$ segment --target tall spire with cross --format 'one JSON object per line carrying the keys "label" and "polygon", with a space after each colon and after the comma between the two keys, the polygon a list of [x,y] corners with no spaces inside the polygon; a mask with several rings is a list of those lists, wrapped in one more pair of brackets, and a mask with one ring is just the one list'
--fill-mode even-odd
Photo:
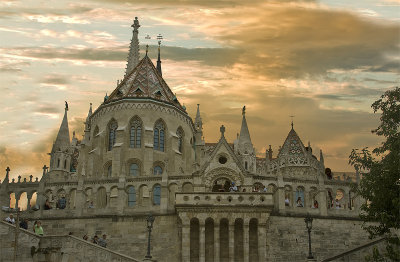
{"label": "tall spire with cross", "polygon": [[130,46],[129,55],[128,54],[127,65],[125,75],[125,77],[134,69],[139,62],[140,57],[139,56],[139,47],[138,30],[140,26],[137,16],[135,18],[132,25],[131,26],[133,29],[133,34]]}
{"label": "tall spire with cross", "polygon": [[158,53],[157,68],[158,73],[159,71],[160,76],[162,76],[161,62],[160,57],[160,51],[161,41],[163,38],[161,34],[160,33],[157,37],[158,43]]}

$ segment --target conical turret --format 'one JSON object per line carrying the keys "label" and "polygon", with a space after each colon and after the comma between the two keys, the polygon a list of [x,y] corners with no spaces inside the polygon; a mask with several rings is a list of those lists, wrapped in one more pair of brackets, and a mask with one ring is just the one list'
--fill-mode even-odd
{"label": "conical turret", "polygon": [[66,150],[64,149],[70,146],[70,139],[68,123],[68,118],[67,114],[68,110],[68,104],[66,101],[66,104],[64,116],[60,127],[55,141],[53,145],[52,152]]}
{"label": "conical turret", "polygon": [[251,140],[250,135],[248,128],[246,119],[245,114],[246,107],[244,106],[242,110],[242,121],[241,128],[238,141],[238,149],[240,154],[254,154],[254,150],[253,145]]}
{"label": "conical turret", "polygon": [[135,19],[132,25],[131,26],[133,29],[133,34],[130,46],[129,55],[128,54],[127,65],[125,75],[125,77],[136,67],[139,62],[140,57],[139,56],[139,47],[138,30],[140,26],[139,23],[137,16]]}
{"label": "conical turret", "polygon": [[71,150],[71,144],[69,132],[68,121],[68,114],[67,116],[68,108],[68,104],[69,103],[65,102],[65,111],[63,119],[58,133],[51,152],[50,155],[51,156],[50,163],[50,171],[55,170],[70,172]]}

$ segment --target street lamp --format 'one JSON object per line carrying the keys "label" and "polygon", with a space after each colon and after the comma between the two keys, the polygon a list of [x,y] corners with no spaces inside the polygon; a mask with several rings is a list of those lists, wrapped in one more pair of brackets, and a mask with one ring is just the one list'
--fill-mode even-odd
{"label": "street lamp", "polygon": [[307,230],[308,230],[309,253],[307,258],[309,259],[313,259],[314,258],[311,251],[311,235],[312,223],[313,219],[308,213],[304,220],[306,225]]}
{"label": "street lamp", "polygon": [[151,233],[153,226],[153,225],[155,218],[150,214],[149,213],[146,219],[147,223],[148,235],[148,240],[147,255],[145,257],[146,259],[150,259],[153,257],[150,254],[150,245]]}

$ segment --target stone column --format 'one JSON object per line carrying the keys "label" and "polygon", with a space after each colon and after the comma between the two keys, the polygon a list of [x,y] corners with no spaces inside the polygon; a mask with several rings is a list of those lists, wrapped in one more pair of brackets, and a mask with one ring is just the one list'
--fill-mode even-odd
{"label": "stone column", "polygon": [[263,223],[260,223],[258,226],[258,245],[259,261],[262,262],[266,261],[266,224],[263,220]]}
{"label": "stone column", "polygon": [[16,192],[15,195],[15,209],[18,209],[19,206],[18,206],[21,194],[18,194],[18,196]]}
{"label": "stone column", "polygon": [[320,215],[325,216],[327,215],[327,204],[328,206],[327,199],[327,194],[326,190],[320,190],[317,196],[318,206],[318,207],[320,211]]}
{"label": "stone column", "polygon": [[200,220],[199,227],[200,240],[199,245],[200,262],[205,262],[205,222],[203,219],[201,222]]}
{"label": "stone column", "polygon": [[233,221],[229,221],[229,236],[228,234],[229,242],[229,261],[231,262],[235,262],[234,258],[234,219],[232,219]]}
{"label": "stone column", "polygon": [[243,240],[244,250],[244,262],[249,262],[249,219],[244,219],[243,228],[243,234],[244,232]]}
{"label": "stone column", "polygon": [[28,195],[27,193],[27,209],[25,210],[30,210],[31,208],[31,203],[32,195]]}
{"label": "stone column", "polygon": [[220,260],[220,237],[219,235],[220,229],[219,220],[218,222],[215,218],[214,223],[214,262],[219,262]]}
{"label": "stone column", "polygon": [[190,224],[188,223],[184,223],[182,220],[182,246],[181,250],[182,254],[182,261],[190,261]]}

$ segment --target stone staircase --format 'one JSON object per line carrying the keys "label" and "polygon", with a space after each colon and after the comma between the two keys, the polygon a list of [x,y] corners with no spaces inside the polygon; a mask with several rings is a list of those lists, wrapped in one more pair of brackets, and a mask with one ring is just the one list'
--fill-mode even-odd
{"label": "stone staircase", "polygon": [[375,246],[376,247],[380,250],[384,249],[385,240],[386,239],[382,238],[370,242],[355,248],[351,249],[347,251],[325,259],[320,262],[328,262],[333,261],[340,262],[338,261],[348,262],[365,261],[365,256],[369,255],[367,254],[372,254],[372,250]]}
{"label": "stone staircase", "polygon": [[[27,230],[19,229],[18,234],[17,254],[16,261],[23,262],[109,262],[137,262],[142,261],[99,246],[71,235],[53,236],[39,236]],[[2,221],[0,223],[0,262],[9,262],[14,261],[14,248],[16,227],[10,224]]]}

